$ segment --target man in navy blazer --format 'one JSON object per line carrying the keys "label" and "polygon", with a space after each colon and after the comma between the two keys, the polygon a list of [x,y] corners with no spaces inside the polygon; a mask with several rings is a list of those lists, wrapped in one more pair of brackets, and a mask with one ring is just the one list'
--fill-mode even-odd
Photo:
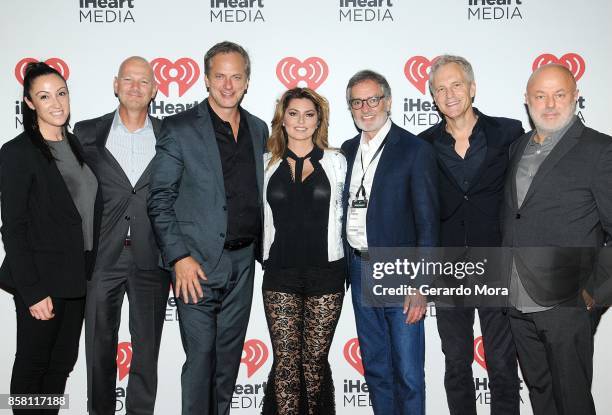
{"label": "man in navy blazer", "polygon": [[[436,161],[431,145],[397,126],[390,121],[391,91],[387,80],[376,72],[365,70],[357,73],[350,79],[346,91],[348,104],[354,121],[361,133],[343,144],[342,149],[347,158],[348,167],[343,200],[345,212],[343,233],[348,251],[350,281],[352,285],[352,298],[362,359],[373,408],[375,414],[425,414],[424,357],[425,353],[423,316],[425,312],[425,299],[421,296],[407,297],[403,307],[374,307],[365,303],[362,294],[361,261],[370,259],[368,249],[374,247],[412,247],[437,245],[439,220]],[[370,279],[370,275],[363,275],[364,284]]]}
{"label": "man in navy blazer", "polygon": [[[505,177],[509,162],[509,146],[525,132],[519,120],[486,116],[471,106],[477,89],[471,64],[462,56],[442,55],[435,60],[430,70],[429,87],[438,109],[444,116],[444,120],[419,135],[432,144],[436,153],[439,171],[440,221],[440,244],[445,247],[497,247],[501,245],[501,210]],[[476,415],[476,401],[472,370],[474,337],[473,329],[475,308],[467,306],[448,307],[436,302],[436,320],[446,363],[445,386],[450,415]],[[491,394],[491,415],[519,415],[519,383],[517,372],[516,350],[511,333],[509,320],[505,309],[479,307],[478,314],[484,343]],[[459,302],[455,297],[453,304]]]}
{"label": "man in navy blazer", "polygon": [[182,415],[229,414],[249,318],[253,288],[255,247],[260,237],[262,222],[263,153],[268,133],[266,124],[242,108],[240,104],[248,86],[250,71],[250,62],[247,52],[236,43],[222,42],[213,46],[205,55],[205,80],[209,96],[196,107],[164,120],[152,167],[148,211],[160,248],[163,265],[171,270],[179,314],[181,335],[186,357],[182,373]]}

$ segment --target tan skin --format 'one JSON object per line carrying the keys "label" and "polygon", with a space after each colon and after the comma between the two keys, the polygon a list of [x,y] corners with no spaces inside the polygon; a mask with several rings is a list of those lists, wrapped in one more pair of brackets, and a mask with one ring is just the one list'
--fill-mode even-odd
{"label": "tan skin", "polygon": [[472,100],[475,96],[476,88],[475,82],[470,82],[460,65],[453,63],[449,63],[438,68],[433,77],[432,82],[432,87],[434,100],[437,106],[444,116],[446,123],[446,130],[455,140],[455,151],[460,157],[464,158],[469,148],[469,138],[477,121],[477,117],[472,107]]}
{"label": "tan skin", "polygon": [[143,58],[134,56],[126,59],[120,66],[118,73],[113,82],[114,91],[119,100],[119,115],[123,123],[131,133],[143,127],[148,115],[148,106],[157,93],[157,86],[154,79],[153,71],[149,63]]}
{"label": "tan skin", "polygon": [[[59,141],[63,140],[63,128],[70,113],[69,93],[65,82],[59,76],[52,74],[37,77],[32,83],[30,92],[31,99],[25,97],[25,101],[29,108],[35,111],[40,132],[44,139],[51,141]],[[35,304],[29,307],[30,314],[37,320],[49,320],[54,317],[52,297],[48,296]]]}
{"label": "tan skin", "polygon": [[[351,109],[351,113],[356,125],[363,131],[365,139],[369,141],[374,138],[387,121],[388,116],[391,106],[391,97],[383,97],[376,107],[372,108],[365,101],[360,109]],[[415,324],[425,316],[427,303],[425,297],[418,293],[417,294],[404,296],[403,312],[406,316],[405,322],[408,324]],[[366,100],[372,97],[379,97],[383,95],[382,87],[376,82],[372,80],[365,80],[356,84],[351,88],[350,95],[350,99],[357,99]]]}
{"label": "tan skin", "polygon": [[[284,113],[283,122],[288,139],[287,144],[288,148],[299,157],[305,156],[314,148],[313,135],[318,125],[318,115],[314,103],[310,100],[306,98],[290,100]],[[306,179],[315,169],[308,159],[303,164],[302,181]],[[295,161],[289,158],[287,160],[293,172],[295,172]]]}
{"label": "tan skin", "polygon": [[[211,59],[210,71],[205,76],[205,83],[209,91],[209,105],[222,120],[230,123],[235,140],[237,139],[240,120],[239,103],[248,87],[248,78],[246,72],[246,63],[239,53],[219,53]],[[174,266],[176,280],[174,288],[176,294],[182,298],[185,303],[189,303],[191,298],[194,304],[204,296],[200,280],[207,280],[206,274],[199,263],[193,257],[189,256],[178,260]]]}

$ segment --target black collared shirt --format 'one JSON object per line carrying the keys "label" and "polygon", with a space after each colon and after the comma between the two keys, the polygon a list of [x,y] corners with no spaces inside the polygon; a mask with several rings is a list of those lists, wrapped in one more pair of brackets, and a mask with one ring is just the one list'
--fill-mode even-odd
{"label": "black collared shirt", "polygon": [[469,138],[469,147],[463,159],[455,150],[455,140],[446,130],[446,121],[443,121],[440,137],[433,142],[434,146],[441,161],[449,170],[451,174],[463,191],[467,191],[470,187],[486,157],[487,145],[487,141],[482,126],[481,117],[479,117],[475,125]]}
{"label": "black collared shirt", "polygon": [[245,112],[240,108],[240,121],[237,139],[234,138],[230,123],[222,120],[214,111],[207,100],[207,105],[215,133],[221,160],[227,204],[228,223],[227,225],[226,242],[234,241],[245,238],[258,239],[261,229],[261,215],[257,184],[255,159],[252,138],[247,124]]}

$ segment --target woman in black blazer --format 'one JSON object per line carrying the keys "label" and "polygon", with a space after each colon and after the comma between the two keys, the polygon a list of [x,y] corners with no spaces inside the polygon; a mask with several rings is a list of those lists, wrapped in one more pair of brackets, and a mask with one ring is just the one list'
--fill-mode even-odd
{"label": "woman in black blazer", "polygon": [[[3,145],[0,151],[0,176],[2,235],[6,256],[0,272],[0,284],[14,294],[17,322],[17,344],[10,389],[11,394],[63,394],[67,378],[76,363],[83,316],[87,281],[92,270],[101,202],[96,178],[84,162],[78,141],[67,130],[70,109],[67,83],[58,71],[40,62],[27,65],[24,78],[24,133]],[[41,413],[37,411],[22,412],[14,413]],[[58,409],[44,413],[58,413]]]}

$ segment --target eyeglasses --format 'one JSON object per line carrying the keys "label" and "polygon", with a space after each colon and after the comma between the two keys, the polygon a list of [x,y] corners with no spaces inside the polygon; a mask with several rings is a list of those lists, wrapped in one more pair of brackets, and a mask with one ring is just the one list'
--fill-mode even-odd
{"label": "eyeglasses", "polygon": [[382,99],[385,98],[385,95],[380,95],[382,96],[377,96],[371,97],[364,99],[353,99],[349,100],[350,107],[355,110],[361,109],[366,101],[370,108],[374,108],[377,107]]}

